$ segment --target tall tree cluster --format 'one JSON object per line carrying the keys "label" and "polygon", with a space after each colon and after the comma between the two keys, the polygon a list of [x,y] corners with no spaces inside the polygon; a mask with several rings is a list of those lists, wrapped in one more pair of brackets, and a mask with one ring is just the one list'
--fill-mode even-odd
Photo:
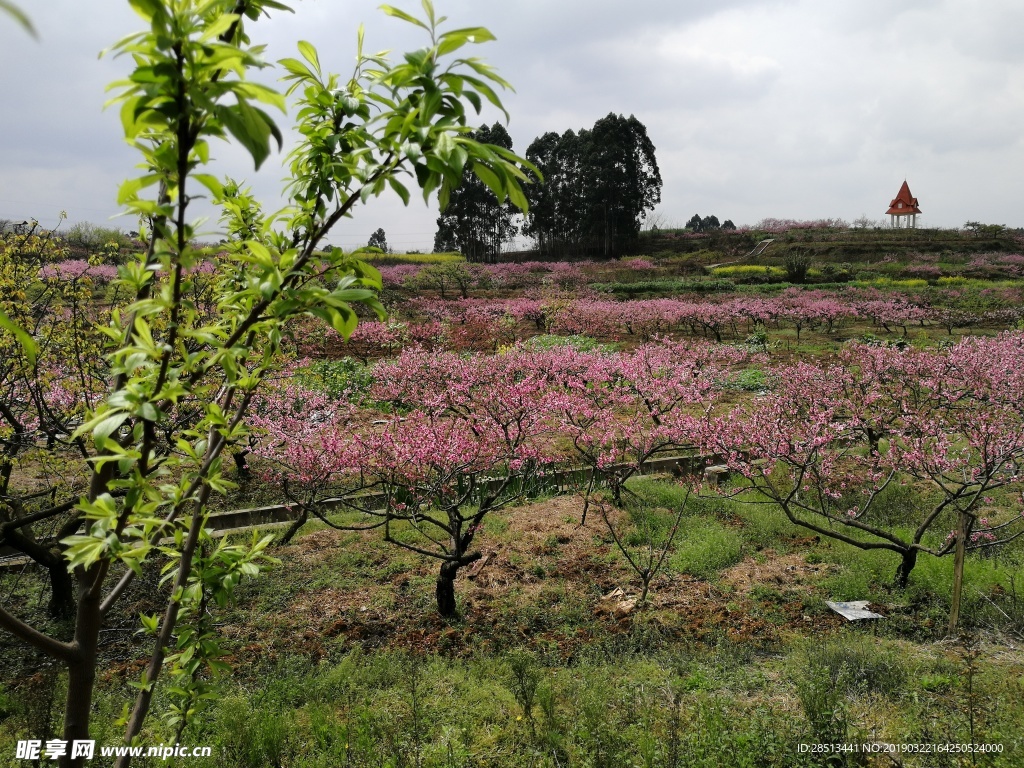
{"label": "tall tree cluster", "polygon": [[[459,251],[472,262],[494,262],[506,244],[512,242],[520,230],[516,220],[517,209],[507,199],[502,203],[480,177],[472,172],[468,163],[464,168],[462,182],[451,194],[448,205],[438,218],[434,246],[434,252]],[[512,150],[512,140],[504,126],[497,122],[492,126],[485,125],[471,135],[476,141]]]}
{"label": "tall tree cluster", "polygon": [[633,116],[626,117],[610,113],[591,128],[560,134],[549,132],[534,140],[527,150],[527,157],[543,174],[543,182],[529,186],[526,190],[530,206],[523,232],[534,239],[541,254],[614,256],[628,250],[637,240],[644,217],[660,202],[662,182],[652,143],[643,124]]}
{"label": "tall tree cluster", "polygon": [[[487,185],[466,168],[461,185],[452,195],[448,206],[437,221],[434,251],[460,251],[470,261],[492,262],[519,232],[533,238],[541,255],[613,257],[629,251],[638,238],[645,217],[660,201],[662,182],[653,147],[644,125],[634,117],[610,113],[587,130],[548,132],[532,141],[526,155],[544,177],[526,188],[530,209],[520,227],[512,204],[499,202]],[[513,142],[501,123],[474,132],[474,139],[511,150]]]}
{"label": "tall tree cluster", "polygon": [[695,233],[710,233],[720,231],[735,230],[736,226],[729,218],[723,223],[714,215],[710,215],[703,218],[698,214],[695,214],[691,219],[687,221],[685,227]]}

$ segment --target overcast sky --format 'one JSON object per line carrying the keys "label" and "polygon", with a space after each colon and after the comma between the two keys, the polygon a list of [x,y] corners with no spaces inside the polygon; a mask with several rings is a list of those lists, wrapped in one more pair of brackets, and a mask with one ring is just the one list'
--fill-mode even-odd
{"label": "overcast sky", "polygon": [[[645,125],[656,149],[664,185],[656,219],[662,226],[682,226],[695,212],[750,225],[764,218],[881,218],[905,177],[924,212],[920,224],[953,228],[970,220],[1024,227],[1024,48],[1018,38],[1024,23],[1022,0],[905,0],[898,4],[876,0],[531,0],[437,0],[437,8],[456,26],[485,25],[499,38],[473,51],[496,66],[517,91],[504,95],[515,149],[522,153],[540,133],[587,127],[610,112],[634,115]],[[55,223],[58,212],[66,209],[70,220],[134,229],[134,221],[111,218],[118,182],[132,173],[136,158],[122,141],[116,109],[102,111],[105,84],[129,72],[129,60],[97,57],[98,52],[141,24],[126,2],[111,0],[20,0],[40,33],[37,41],[0,16],[0,218]],[[279,14],[250,28],[254,40],[268,43],[268,60],[295,55],[295,40],[313,41],[327,69],[350,72],[357,24],[366,23],[367,49],[409,50],[424,43],[411,27],[380,13],[377,0],[300,0],[293,15]],[[380,226],[395,250],[431,248],[437,212],[415,198],[407,209],[394,199],[375,202],[342,224],[330,240],[347,248],[361,244]],[[257,175],[241,151],[219,144],[215,172],[247,180],[271,208],[281,204],[282,156],[271,157]],[[398,0],[393,4],[419,15],[419,3]]]}

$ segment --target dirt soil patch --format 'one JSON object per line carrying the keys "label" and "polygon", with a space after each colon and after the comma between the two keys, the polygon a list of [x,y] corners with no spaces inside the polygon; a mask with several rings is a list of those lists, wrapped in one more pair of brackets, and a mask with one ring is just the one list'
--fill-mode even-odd
{"label": "dirt soil patch", "polygon": [[765,586],[775,589],[794,589],[806,592],[812,591],[814,583],[838,568],[829,564],[812,564],[807,562],[803,553],[794,553],[779,555],[768,549],[767,556],[760,559],[748,558],[724,571],[721,579],[723,584],[733,588],[738,594],[747,595],[755,585]]}
{"label": "dirt soil patch", "polygon": [[[579,496],[562,496],[493,513],[487,531],[477,540],[484,559],[460,572],[456,585],[462,616],[456,621],[443,620],[433,608],[433,588],[438,562],[406,555],[407,567],[394,567],[394,550],[381,543],[378,532],[313,531],[274,552],[290,568],[313,572],[328,567],[341,550],[361,553],[356,571],[343,574],[347,587],[312,576],[292,592],[282,610],[255,622],[240,619],[225,630],[242,653],[274,656],[297,651],[319,658],[341,647],[386,648],[460,655],[524,644],[570,659],[594,643],[636,642],[641,635],[649,642],[681,641],[713,644],[723,637],[764,647],[778,642],[781,631],[820,630],[841,624],[839,617],[807,615],[806,603],[816,584],[834,566],[807,563],[800,553],[779,554],[769,549],[730,568],[712,582],[666,571],[654,581],[647,605],[618,618],[601,609],[601,597],[619,587],[631,598],[639,597],[639,583],[615,547],[598,513],[591,508],[586,525],[579,525],[584,503]],[[757,584],[778,592],[778,598],[767,602],[750,592]],[[624,513],[613,509],[612,520]]]}

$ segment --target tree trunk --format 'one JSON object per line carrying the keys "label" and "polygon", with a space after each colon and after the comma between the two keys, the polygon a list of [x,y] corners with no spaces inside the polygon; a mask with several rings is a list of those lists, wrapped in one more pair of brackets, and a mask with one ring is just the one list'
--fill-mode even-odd
{"label": "tree trunk", "polygon": [[71,746],[75,740],[89,740],[89,725],[95,677],[99,628],[102,622],[99,596],[91,594],[89,590],[93,578],[85,578],[80,590],[74,642],[78,645],[76,657],[68,665],[68,684],[65,708],[63,739],[68,745],[67,754],[59,760],[61,768],[79,768],[85,765],[85,758],[70,759]]}
{"label": "tree trunk", "polygon": [[49,616],[56,618],[69,618],[74,615],[74,582],[67,568],[67,561],[59,557],[59,562],[47,565],[49,571],[51,586],[51,596],[48,606]]}
{"label": "tree trunk", "polygon": [[248,466],[246,457],[249,452],[248,449],[232,451],[232,456],[236,466],[236,471],[239,478],[247,480],[250,476],[250,471]]}
{"label": "tree trunk", "polygon": [[613,500],[614,505],[621,508],[622,504],[622,495],[621,493],[622,483],[618,477],[614,472],[610,481]]}
{"label": "tree trunk", "polygon": [[302,504],[300,514],[277,543],[279,545],[284,545],[289,543],[298,531],[308,520],[308,511],[306,506]]}
{"label": "tree trunk", "polygon": [[7,533],[5,543],[20,551],[47,569],[49,574],[51,595],[48,604],[48,614],[54,618],[69,618],[75,614],[75,596],[73,579],[67,569],[67,562],[56,547],[51,548],[43,545],[16,529]]}
{"label": "tree trunk", "polygon": [[[481,559],[482,552],[477,551],[466,554],[456,554],[454,560],[449,560],[442,563],[436,584],[435,592],[438,612],[443,618],[453,618],[457,617],[454,582],[460,568],[467,566]],[[468,542],[464,542],[464,546],[469,546]]]}
{"label": "tree trunk", "polygon": [[952,637],[955,633],[958,625],[961,603],[966,543],[970,534],[971,520],[968,515],[961,513],[959,516],[956,545],[954,557],[954,577],[952,591],[952,599],[948,631],[948,636]]}
{"label": "tree trunk", "polygon": [[452,561],[442,563],[436,585],[436,597],[438,613],[445,618],[455,618],[457,614],[454,581],[461,563]]}
{"label": "tree trunk", "polygon": [[901,553],[902,559],[895,576],[894,581],[895,586],[901,589],[907,588],[909,576],[916,564],[918,553],[917,548],[911,548]]}

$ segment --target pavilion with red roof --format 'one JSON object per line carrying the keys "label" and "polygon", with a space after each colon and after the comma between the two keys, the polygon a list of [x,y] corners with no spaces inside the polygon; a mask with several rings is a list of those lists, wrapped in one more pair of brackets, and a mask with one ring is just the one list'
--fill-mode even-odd
{"label": "pavilion with red roof", "polygon": [[890,217],[893,228],[908,227],[916,228],[916,216],[921,213],[917,198],[912,195],[905,179],[896,197],[891,202],[887,213]]}

